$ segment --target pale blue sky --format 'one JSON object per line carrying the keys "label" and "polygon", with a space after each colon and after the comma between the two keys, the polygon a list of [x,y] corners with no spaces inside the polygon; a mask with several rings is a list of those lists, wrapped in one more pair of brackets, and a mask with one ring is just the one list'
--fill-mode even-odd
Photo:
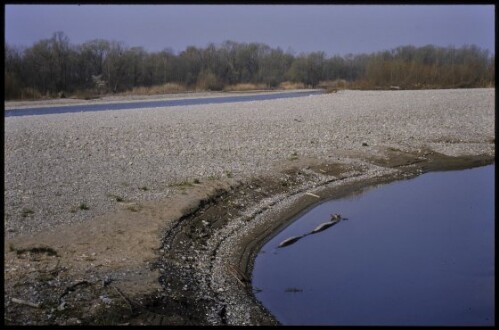
{"label": "pale blue sky", "polygon": [[11,45],[30,46],[38,40],[50,38],[55,31],[63,31],[74,45],[94,39],[123,41],[127,46],[141,46],[150,52],[170,48],[178,52],[191,45],[205,47],[211,42],[219,44],[226,40],[241,42],[261,42],[273,47],[280,47],[284,50],[292,49],[296,53],[324,50],[327,55],[368,53],[404,45],[424,46],[428,44],[459,47],[466,44],[474,44],[495,53],[495,7],[490,5],[253,5],[5,5],[5,41]]}

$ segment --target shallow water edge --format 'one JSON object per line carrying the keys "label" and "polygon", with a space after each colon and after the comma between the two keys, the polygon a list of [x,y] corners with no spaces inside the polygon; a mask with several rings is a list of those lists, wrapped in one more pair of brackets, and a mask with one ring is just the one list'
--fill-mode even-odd
{"label": "shallow water edge", "polygon": [[[255,238],[253,235],[253,241],[246,241],[243,249],[239,250],[240,256],[240,266],[248,278],[251,278],[255,259],[257,254],[264,245],[293,222],[297,218],[302,214],[322,203],[328,200],[337,199],[354,195],[361,194],[367,190],[379,185],[386,184],[396,181],[410,179],[428,172],[460,170],[488,165],[496,163],[494,157],[482,155],[475,156],[450,157],[437,153],[433,153],[433,155],[426,161],[403,168],[398,168],[399,171],[393,172],[378,176],[368,176],[364,178],[343,184],[337,185],[325,185],[320,188],[320,199],[311,198],[305,195],[297,199],[282,210],[273,214],[268,214],[266,218],[275,217],[272,225],[267,227],[268,230],[263,229]],[[252,287],[250,294],[255,303],[268,315],[272,317],[275,323],[280,324],[272,315],[258,300],[254,294],[254,290]]]}
{"label": "shallow water edge", "polygon": [[[369,190],[360,195],[326,201],[294,219],[289,227],[282,231],[262,248],[256,260],[253,285],[259,289],[256,296],[286,324],[335,325],[377,325],[470,324],[483,325],[493,321],[490,302],[493,297],[493,256],[493,215],[494,165],[464,170],[426,174],[409,180],[401,180]],[[339,212],[352,221],[346,221],[336,229],[301,240],[288,248],[278,249],[278,244],[286,238],[309,232],[319,223],[326,220],[332,212]],[[289,294],[294,287],[302,294]]]}

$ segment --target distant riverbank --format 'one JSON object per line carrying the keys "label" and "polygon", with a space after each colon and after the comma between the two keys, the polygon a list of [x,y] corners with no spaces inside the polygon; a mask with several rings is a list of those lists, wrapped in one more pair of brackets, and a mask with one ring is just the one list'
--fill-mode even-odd
{"label": "distant riverbank", "polygon": [[308,90],[306,91],[300,91],[257,93],[241,93],[229,95],[225,94],[221,96],[200,97],[168,99],[147,100],[137,101],[106,102],[98,103],[51,106],[31,107],[24,108],[6,109],[4,112],[5,117],[16,116],[56,114],[67,113],[105,111],[112,110],[131,110],[149,108],[160,108],[176,106],[185,106],[228,103],[247,102],[261,101],[278,99],[299,97],[316,95],[322,93],[322,90]]}
{"label": "distant riverbank", "polygon": [[102,104],[117,103],[128,103],[138,101],[151,101],[174,100],[202,98],[206,98],[230,96],[246,96],[250,94],[258,95],[267,94],[292,93],[293,92],[319,91],[321,89],[297,89],[293,90],[267,90],[263,91],[259,90],[249,91],[225,91],[191,92],[189,91],[178,93],[155,94],[151,95],[129,94],[106,95],[89,99],[71,98],[58,98],[42,100],[5,101],[4,102],[4,108],[7,110],[13,110],[23,108],[31,108],[76,105]]}

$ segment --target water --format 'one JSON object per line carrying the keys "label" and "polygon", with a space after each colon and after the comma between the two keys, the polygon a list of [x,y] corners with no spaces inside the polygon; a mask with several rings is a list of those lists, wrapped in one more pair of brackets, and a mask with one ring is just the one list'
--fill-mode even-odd
{"label": "water", "polygon": [[[252,276],[255,295],[276,317],[283,325],[448,325],[494,325],[495,270],[494,259],[494,165],[459,171],[427,173],[414,179],[396,182],[374,188],[352,197],[328,201],[308,210],[294,222],[264,245],[256,259]],[[290,246],[277,248],[278,243],[289,237],[309,232],[319,224],[328,220],[333,212],[348,218],[321,232],[305,236]]]}
{"label": "water", "polygon": [[191,105],[214,104],[237,102],[243,102],[269,100],[285,98],[300,97],[321,94],[323,90],[311,90],[309,91],[290,92],[280,93],[235,96],[230,96],[203,98],[180,99],[172,100],[147,101],[119,103],[99,104],[70,105],[66,106],[43,107],[37,108],[29,108],[10,110],[5,110],[4,117],[17,116],[38,115],[96,111],[117,110],[164,107],[173,106],[186,106]]}

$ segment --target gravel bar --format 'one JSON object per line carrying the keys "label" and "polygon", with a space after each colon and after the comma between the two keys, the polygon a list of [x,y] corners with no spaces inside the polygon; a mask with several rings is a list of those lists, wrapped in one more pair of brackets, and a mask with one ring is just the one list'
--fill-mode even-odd
{"label": "gravel bar", "polygon": [[9,238],[22,234],[51,230],[58,225],[81,223],[117,208],[117,199],[133,202],[164,199],[176,192],[182,183],[224,177],[243,178],[272,173],[284,162],[294,159],[312,158],[325,161],[359,153],[376,156],[385,148],[412,150],[428,148],[449,156],[495,154],[494,110],[495,89],[476,89],[403,91],[350,91],[288,99],[119,111],[108,111],[5,118],[4,172],[5,188],[5,235]]}

